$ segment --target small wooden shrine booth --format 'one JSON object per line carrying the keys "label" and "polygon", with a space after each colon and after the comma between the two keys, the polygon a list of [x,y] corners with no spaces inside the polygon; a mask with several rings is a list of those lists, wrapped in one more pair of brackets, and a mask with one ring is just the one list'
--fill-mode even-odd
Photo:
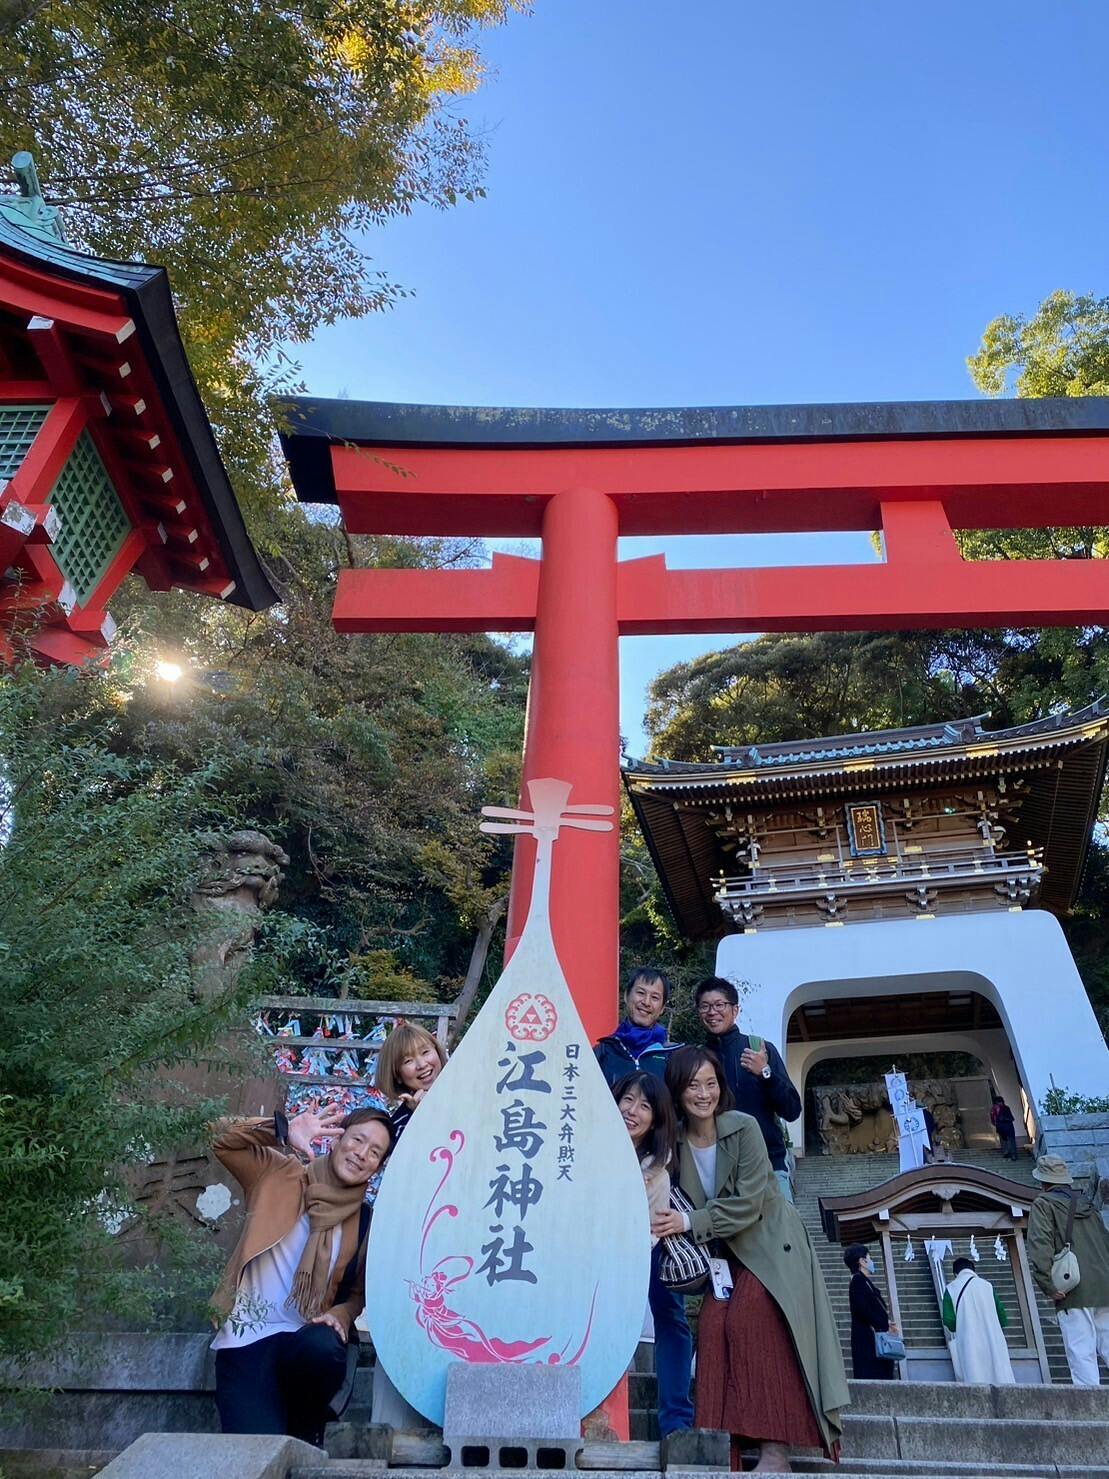
{"label": "small wooden shrine booth", "polygon": [[[901,1374],[909,1380],[953,1380],[954,1372],[939,1312],[954,1257],[971,1255],[973,1238],[982,1263],[978,1271],[993,1282],[1007,1310],[1009,1354],[1017,1382],[1033,1384],[1052,1381],[1041,1320],[1025,1244],[1028,1211],[1040,1190],[973,1166],[944,1162],[901,1174],[871,1189],[849,1196],[820,1198],[821,1219],[829,1240],[844,1245],[880,1241],[890,1314],[904,1335],[908,1355]],[[926,1245],[931,1239],[951,1244],[946,1257],[930,1258]]]}

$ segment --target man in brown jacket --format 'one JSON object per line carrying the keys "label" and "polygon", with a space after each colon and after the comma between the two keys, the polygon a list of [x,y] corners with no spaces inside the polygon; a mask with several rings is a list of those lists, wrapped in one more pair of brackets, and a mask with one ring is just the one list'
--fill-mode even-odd
{"label": "man in brown jacket", "polygon": [[[368,1206],[363,1212],[366,1184],[386,1160],[395,1139],[387,1113],[360,1109],[343,1118],[335,1105],[317,1112],[303,1111],[289,1122],[280,1112],[271,1118],[222,1123],[216,1127],[213,1151],[243,1188],[246,1214],[241,1235],[212,1301],[222,1322],[212,1347],[216,1354],[216,1403],[224,1433],[285,1433],[319,1445],[330,1405],[346,1374],[346,1345],[353,1322],[362,1309]],[[312,1142],[323,1138],[335,1141],[327,1155],[313,1157]]]}

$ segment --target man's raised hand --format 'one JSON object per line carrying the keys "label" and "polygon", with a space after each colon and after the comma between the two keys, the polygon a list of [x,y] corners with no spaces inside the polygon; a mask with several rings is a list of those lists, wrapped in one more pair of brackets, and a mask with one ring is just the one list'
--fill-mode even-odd
{"label": "man's raised hand", "polygon": [[333,1138],[342,1134],[341,1121],[345,1115],[338,1104],[328,1104],[321,1109],[316,1104],[305,1108],[289,1121],[288,1138],[289,1145],[296,1151],[309,1157],[313,1157],[312,1141],[323,1138]]}

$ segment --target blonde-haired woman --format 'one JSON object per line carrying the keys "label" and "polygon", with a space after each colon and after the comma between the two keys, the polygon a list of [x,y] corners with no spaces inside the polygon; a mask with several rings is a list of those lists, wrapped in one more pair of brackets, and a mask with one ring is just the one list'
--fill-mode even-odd
{"label": "blonde-haired woman", "polygon": [[397,1104],[390,1112],[396,1139],[400,1137],[416,1109],[445,1066],[447,1054],[434,1036],[421,1026],[402,1022],[393,1028],[378,1055],[374,1077],[374,1086]]}
{"label": "blonde-haired woman", "polygon": [[[442,1071],[446,1061],[446,1053],[434,1036],[422,1027],[402,1021],[395,1025],[379,1051],[374,1072],[374,1086],[395,1104],[389,1113],[396,1143],[421,1102]],[[379,1360],[374,1375],[371,1418],[373,1423],[387,1426],[396,1430],[412,1431],[426,1427],[426,1420],[410,1406],[393,1384]]]}

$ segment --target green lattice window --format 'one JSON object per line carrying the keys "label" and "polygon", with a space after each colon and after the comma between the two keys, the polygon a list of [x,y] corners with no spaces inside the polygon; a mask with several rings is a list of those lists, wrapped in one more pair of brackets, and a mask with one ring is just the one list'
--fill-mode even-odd
{"label": "green lattice window", "polygon": [[0,479],[10,479],[19,468],[45,419],[49,409],[47,405],[0,405]]}
{"label": "green lattice window", "polygon": [[83,430],[49,498],[61,518],[61,529],[53,545],[53,554],[64,576],[74,589],[78,603],[83,605],[90,597],[130,531],[130,523],[88,432]]}

